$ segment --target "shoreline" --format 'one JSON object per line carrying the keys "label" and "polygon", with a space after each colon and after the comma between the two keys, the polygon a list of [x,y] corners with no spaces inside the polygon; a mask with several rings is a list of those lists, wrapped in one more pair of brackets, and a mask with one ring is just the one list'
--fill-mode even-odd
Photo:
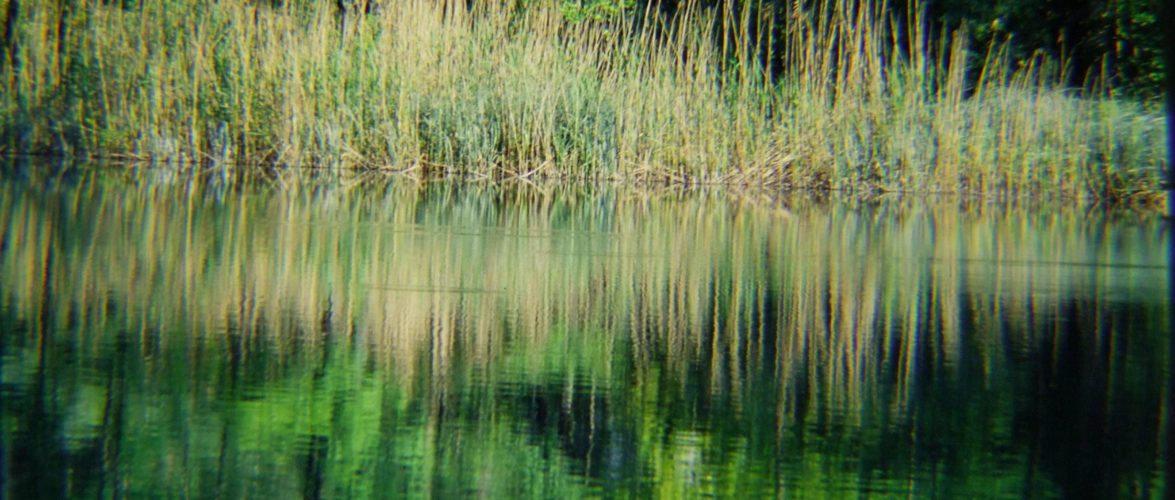
{"label": "shoreline", "polygon": [[74,158],[50,154],[0,154],[0,169],[37,168],[47,175],[59,175],[66,171],[116,171],[133,176],[155,174],[177,175],[196,186],[204,186],[211,182],[233,186],[268,184],[282,189],[295,185],[318,185],[322,182],[343,183],[350,189],[385,189],[393,185],[405,184],[424,188],[431,185],[452,186],[458,190],[495,189],[503,192],[532,193],[572,192],[589,193],[609,191],[637,196],[717,196],[740,202],[747,201],[784,207],[796,199],[801,203],[867,205],[928,206],[957,203],[964,212],[980,207],[993,209],[1035,212],[1046,210],[1098,210],[1112,213],[1162,217],[1166,212],[1164,192],[1151,193],[1131,199],[1114,201],[1094,200],[1055,193],[887,191],[879,189],[835,190],[792,186],[711,182],[677,183],[654,180],[533,177],[504,177],[495,179],[463,172],[449,174],[431,173],[423,176],[418,170],[389,168],[282,167],[258,165],[225,168],[212,163],[191,162],[183,164],[98,157]]}

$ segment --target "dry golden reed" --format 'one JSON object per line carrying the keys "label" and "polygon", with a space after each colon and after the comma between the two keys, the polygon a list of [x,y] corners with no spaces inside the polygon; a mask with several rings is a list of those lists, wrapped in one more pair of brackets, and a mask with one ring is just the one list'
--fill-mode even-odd
{"label": "dry golden reed", "polygon": [[908,19],[893,20],[884,3],[844,0],[797,2],[787,11],[711,10],[687,4],[672,20],[634,14],[611,21],[568,22],[554,1],[514,3],[414,0],[388,2],[376,13],[342,22],[330,2],[285,2],[281,8],[259,1],[146,0],[138,2],[20,2],[0,74],[0,147],[9,152],[45,151],[130,157],[175,164],[261,165],[396,169],[420,175],[455,174],[477,178],[578,179],[871,191],[946,192],[1061,196],[1101,200],[1156,201],[1165,157],[1165,120],[1140,104],[1108,98],[1095,91],[1080,96],[1058,85],[1065,68],[1042,58],[1012,68],[1003,46],[966,47],[963,36],[927,32],[923,9],[915,4]]}

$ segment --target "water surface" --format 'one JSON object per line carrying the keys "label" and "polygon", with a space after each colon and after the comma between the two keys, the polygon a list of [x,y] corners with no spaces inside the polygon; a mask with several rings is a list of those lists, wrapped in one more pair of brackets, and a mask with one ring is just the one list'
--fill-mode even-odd
{"label": "water surface", "polygon": [[355,174],[242,177],[179,174],[163,169],[10,165],[0,171],[0,394],[3,497],[387,497],[775,496],[1098,497],[1165,495],[1171,396],[1167,244],[1160,219],[1133,214],[941,201],[867,203],[646,189],[459,185]]}

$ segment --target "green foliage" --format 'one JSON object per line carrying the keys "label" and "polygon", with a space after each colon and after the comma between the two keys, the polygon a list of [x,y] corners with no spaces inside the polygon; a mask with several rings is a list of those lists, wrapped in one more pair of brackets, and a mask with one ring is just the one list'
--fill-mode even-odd
{"label": "green foliage", "polygon": [[635,10],[636,6],[635,0],[561,0],[560,8],[564,16],[569,22],[576,23],[584,21],[613,21],[622,16]]}
{"label": "green foliage", "polygon": [[1070,65],[1069,85],[1084,86],[1091,81],[1112,86],[1115,91],[1146,98],[1161,97],[1164,62],[1160,51],[1162,32],[1156,18],[1163,0],[1083,0],[1068,2],[1056,2],[1041,0],[998,0],[991,2],[976,2],[964,0],[944,0],[931,3],[931,17],[949,31],[966,26],[976,47],[985,47],[1011,40],[1011,58],[1015,61],[1025,61],[1038,53],[1045,53],[1054,58],[1064,58]]}

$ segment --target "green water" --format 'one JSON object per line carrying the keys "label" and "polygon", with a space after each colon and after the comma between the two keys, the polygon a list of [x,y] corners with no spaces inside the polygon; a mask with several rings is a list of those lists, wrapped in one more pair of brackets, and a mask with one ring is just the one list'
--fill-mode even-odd
{"label": "green water", "polygon": [[1172,384],[1166,234],[1161,219],[1144,215],[944,201],[852,202],[648,189],[427,184],[376,175],[293,174],[239,178],[120,167],[61,168],[23,164],[0,168],[1,497],[529,497],[634,496],[843,497],[1162,497],[1165,493]]}

